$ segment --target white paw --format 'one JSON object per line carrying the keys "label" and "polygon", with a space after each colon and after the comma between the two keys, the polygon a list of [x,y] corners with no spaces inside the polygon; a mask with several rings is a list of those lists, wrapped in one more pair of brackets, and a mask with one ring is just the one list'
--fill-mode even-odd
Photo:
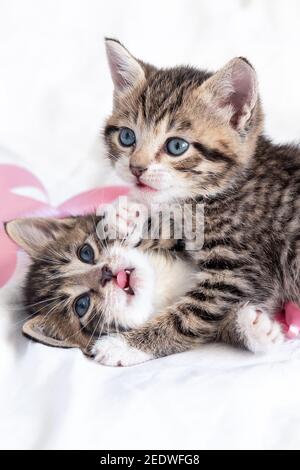
{"label": "white paw", "polygon": [[246,345],[249,350],[253,352],[268,352],[274,345],[278,345],[284,341],[284,336],[280,324],[272,319],[264,310],[251,305],[247,305],[239,309],[237,321],[240,333],[245,340]]}
{"label": "white paw", "polygon": [[105,336],[97,340],[92,350],[92,352],[95,361],[101,364],[109,366],[129,366],[141,363],[153,359],[153,356],[144,352],[129,346],[126,340],[122,336],[118,335],[112,335],[110,336]]}
{"label": "white paw", "polygon": [[104,231],[103,236],[112,240],[126,240],[130,246],[135,246],[142,239],[143,233],[144,225],[148,217],[148,212],[146,206],[130,201],[125,195],[116,200],[113,204],[107,205],[99,210],[96,214],[105,216],[101,223]]}

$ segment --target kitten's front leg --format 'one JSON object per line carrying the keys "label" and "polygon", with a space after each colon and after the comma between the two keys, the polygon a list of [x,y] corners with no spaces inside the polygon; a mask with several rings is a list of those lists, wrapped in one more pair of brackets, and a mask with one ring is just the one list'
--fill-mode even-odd
{"label": "kitten's front leg", "polygon": [[131,346],[124,334],[111,334],[113,335],[104,336],[96,341],[92,349],[91,353],[95,361],[101,364],[109,366],[131,366],[145,362],[154,358],[152,354],[143,351],[137,347]]}
{"label": "kitten's front leg", "polygon": [[163,314],[147,322],[144,326],[122,334],[104,337],[98,340],[95,344],[92,352],[96,361],[102,364],[112,366],[128,366],[138,364],[152,359],[190,350],[202,344],[215,341],[223,341],[249,350],[253,352],[268,352],[272,347],[284,341],[284,335],[279,325],[266,310],[247,303],[234,310],[218,315],[191,304],[183,300],[171,307]]}
{"label": "kitten's front leg", "polygon": [[188,305],[184,300],[169,308],[166,312],[147,322],[144,326],[122,334],[107,336],[99,339],[95,344],[93,348],[92,353],[96,361],[102,364],[113,366],[128,366],[138,364],[152,359],[186,351],[196,347],[198,345],[216,340],[220,323],[216,317],[215,321],[211,322],[204,320],[195,312],[195,314],[188,309]]}

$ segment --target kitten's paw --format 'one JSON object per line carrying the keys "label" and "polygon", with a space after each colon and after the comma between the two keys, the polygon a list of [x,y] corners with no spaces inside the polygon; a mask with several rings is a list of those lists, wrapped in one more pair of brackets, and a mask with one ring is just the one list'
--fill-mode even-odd
{"label": "kitten's paw", "polygon": [[248,349],[253,352],[268,352],[274,345],[278,345],[284,341],[284,336],[280,324],[272,319],[264,310],[251,305],[246,305],[239,310],[237,322],[239,331]]}
{"label": "kitten's paw", "polygon": [[113,335],[109,336],[105,336],[97,340],[92,350],[92,352],[95,361],[101,364],[109,366],[130,366],[138,364],[153,359],[153,356],[130,346],[127,342],[125,338],[120,335]]}
{"label": "kitten's paw", "polygon": [[146,206],[130,201],[126,196],[122,196],[111,205],[108,205],[100,209],[96,214],[104,216],[101,223],[104,231],[103,236],[112,240],[126,240],[132,247],[138,244],[142,238],[143,234],[144,225],[147,219],[147,214],[148,214]]}

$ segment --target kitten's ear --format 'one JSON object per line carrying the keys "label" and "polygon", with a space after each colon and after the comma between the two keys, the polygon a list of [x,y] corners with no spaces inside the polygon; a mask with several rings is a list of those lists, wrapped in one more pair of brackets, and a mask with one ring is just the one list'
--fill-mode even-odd
{"label": "kitten's ear", "polygon": [[220,114],[238,131],[244,131],[252,115],[253,111],[258,99],[258,89],[256,73],[254,69],[246,59],[240,57],[233,59],[204,83],[204,87],[210,95],[209,100]]}
{"label": "kitten's ear", "polygon": [[25,335],[30,338],[34,340],[43,344],[55,347],[63,347],[67,348],[74,347],[73,343],[69,343],[68,341],[61,340],[51,336],[50,328],[48,324],[43,321],[43,315],[37,315],[31,319],[26,322],[23,326],[22,330]]}
{"label": "kitten's ear", "polygon": [[75,224],[75,219],[71,218],[62,219],[46,218],[21,218],[10,221],[4,224],[7,235],[31,256],[33,256],[51,241],[55,241],[60,234],[64,231],[70,230]]}
{"label": "kitten's ear", "polygon": [[115,89],[115,92],[117,96],[127,90],[134,87],[145,80],[145,72],[140,62],[134,58],[124,46],[117,40],[106,38],[105,41],[107,56],[111,74]]}
{"label": "kitten's ear", "polygon": [[45,315],[38,314],[26,322],[23,326],[22,330],[24,335],[42,344],[54,347],[67,348],[74,348],[76,347],[82,349],[83,352],[85,352],[89,339],[87,336],[83,335],[80,330],[76,332],[72,331],[71,328],[68,328],[67,333],[67,337],[64,339],[60,339],[57,334],[58,322],[49,320],[49,318],[45,318]]}

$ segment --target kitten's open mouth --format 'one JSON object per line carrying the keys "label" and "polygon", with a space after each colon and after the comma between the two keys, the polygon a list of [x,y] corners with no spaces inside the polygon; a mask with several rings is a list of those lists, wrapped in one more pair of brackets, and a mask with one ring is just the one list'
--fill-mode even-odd
{"label": "kitten's open mouth", "polygon": [[131,275],[133,271],[132,267],[131,269],[127,268],[118,272],[116,275],[116,282],[119,288],[120,288],[128,295],[133,295],[135,294],[133,289],[131,285]]}
{"label": "kitten's open mouth", "polygon": [[139,179],[137,179],[136,183],[136,187],[140,189],[140,190],[151,191],[156,191],[156,189],[144,183]]}

